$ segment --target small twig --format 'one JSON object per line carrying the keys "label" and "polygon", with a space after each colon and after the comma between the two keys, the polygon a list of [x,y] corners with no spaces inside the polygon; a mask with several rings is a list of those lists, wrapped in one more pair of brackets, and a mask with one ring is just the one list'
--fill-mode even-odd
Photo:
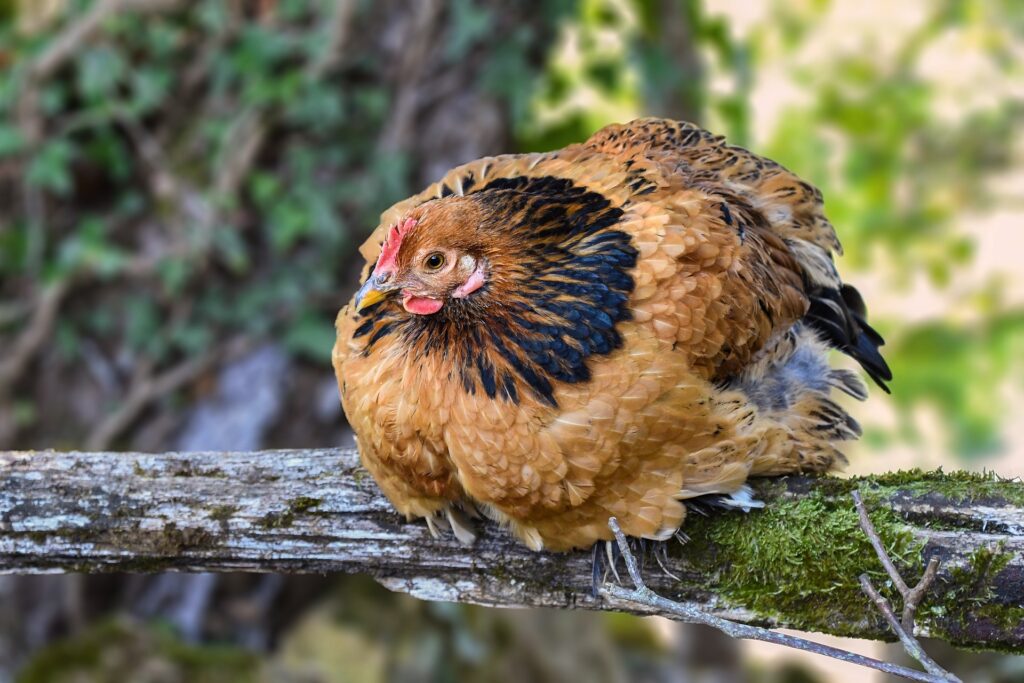
{"label": "small twig", "polygon": [[152,193],[158,200],[170,203],[180,199],[181,189],[181,184],[178,180],[169,170],[164,151],[156,140],[146,132],[144,128],[134,116],[125,112],[116,114],[115,118],[123,126],[135,149],[145,172],[146,180]]}
{"label": "small twig", "polygon": [[348,42],[351,27],[356,4],[355,0],[338,0],[333,3],[333,11],[328,18],[326,45],[323,51],[309,62],[306,68],[306,77],[311,81],[317,81],[336,65],[343,55]]}
{"label": "small twig", "polygon": [[910,590],[894,565],[868,515],[859,492],[855,490],[852,494],[859,517],[861,527],[874,549],[886,572],[901,595],[905,600]]}
{"label": "small twig", "polygon": [[88,42],[102,26],[106,20],[123,10],[143,12],[161,12],[173,9],[181,4],[181,0],[98,0],[80,17],[57,34],[46,46],[31,66],[32,77],[36,79],[44,79],[50,76],[82,49],[82,45]]}
{"label": "small twig", "polygon": [[378,150],[382,153],[392,154],[406,148],[415,128],[415,121],[422,104],[424,72],[430,63],[428,57],[437,44],[436,26],[444,9],[443,3],[433,0],[425,0],[416,4],[416,12],[410,12],[403,50],[396,65],[395,77],[396,83],[388,118],[377,141]]}
{"label": "small twig", "polygon": [[859,578],[863,592],[868,596],[883,615],[892,630],[898,637],[907,653],[924,666],[927,671],[940,677],[944,680],[957,681],[961,680],[946,671],[927,655],[920,644],[920,642],[905,629],[896,616],[888,600],[877,591],[871,582],[867,574],[862,574]]}
{"label": "small twig", "polygon": [[932,683],[945,683],[949,678],[907,668],[801,638],[758,627],[733,622],[707,613],[690,605],[673,601],[656,594],[647,587],[643,580],[636,560],[629,548],[626,537],[615,518],[609,518],[609,526],[614,534],[634,586],[631,590],[620,586],[602,586],[600,594],[620,600],[647,606],[676,617],[685,622],[702,624],[713,627],[734,638],[758,640],[818,654],[884,672],[910,680]]}
{"label": "small twig", "polygon": [[897,618],[890,604],[875,588],[866,574],[862,574],[859,578],[862,589],[880,611],[892,630],[898,637],[907,653],[924,666],[927,671],[950,681],[959,681],[959,678],[945,670],[927,655],[920,643],[913,634],[916,628],[914,620],[917,607],[935,578],[940,563],[937,557],[931,558],[921,579],[913,588],[909,588],[892,561],[868,514],[859,491],[854,491],[852,495],[858,514],[861,528],[869,540],[885,570],[904,601],[902,620]]}
{"label": "small twig", "polygon": [[57,314],[64,297],[68,290],[68,280],[60,280],[46,286],[38,293],[32,307],[33,311],[31,319],[3,355],[3,359],[0,363],[0,398],[8,392],[37,351],[47,339],[56,320]]}
{"label": "small twig", "polygon": [[69,24],[52,39],[31,65],[31,74],[33,78],[39,80],[47,78],[68,60],[71,56],[80,50],[82,45],[97,31],[105,20],[116,13],[123,4],[122,0],[99,0],[90,7],[88,11],[75,21]]}
{"label": "small twig", "polygon": [[931,557],[919,582],[912,588],[908,587],[889,556],[868,514],[859,491],[854,491],[852,494],[860,521],[860,526],[869,540],[888,575],[899,592],[904,602],[904,606],[901,617],[902,628],[913,634],[915,628],[914,619],[916,610],[935,578],[939,567],[939,561],[937,557]]}
{"label": "small twig", "polygon": [[239,353],[248,347],[250,340],[246,337],[241,337],[196,356],[190,358],[154,377],[145,372],[133,382],[127,396],[119,407],[96,426],[86,439],[86,448],[98,450],[105,448],[125,429],[154,401],[188,383],[204,372],[222,357]]}
{"label": "small twig", "polygon": [[916,586],[906,595],[904,595],[904,608],[902,614],[902,626],[912,632],[915,626],[914,621],[916,610],[935,578],[940,564],[938,557],[932,557],[929,561],[924,573]]}

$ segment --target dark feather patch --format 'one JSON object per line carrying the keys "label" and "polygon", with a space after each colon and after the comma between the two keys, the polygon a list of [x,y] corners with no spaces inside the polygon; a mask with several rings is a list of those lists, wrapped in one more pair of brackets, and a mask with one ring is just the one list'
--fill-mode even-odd
{"label": "dark feather patch", "polygon": [[[384,311],[359,327],[362,335],[373,331],[368,347],[385,334],[399,333],[412,353],[442,353],[459,365],[461,385],[473,394],[478,387],[489,397],[518,402],[524,389],[554,407],[555,382],[581,383],[590,380],[589,356],[608,354],[623,345],[615,324],[629,318],[627,303],[634,284],[630,271],[636,266],[637,253],[627,233],[613,229],[624,213],[603,196],[574,185],[570,180],[552,177],[498,178],[470,193],[493,219],[480,227],[512,242],[518,268],[512,296],[494,300],[487,285],[470,298],[448,299],[438,313],[423,316],[407,314],[395,303],[387,313],[397,317],[385,320]],[[463,179],[463,192],[475,185]]]}
{"label": "dark feather patch", "polygon": [[843,285],[841,290],[817,286],[809,286],[810,305],[805,318],[810,325],[819,332],[828,343],[857,360],[876,384],[888,393],[889,389],[885,382],[892,380],[892,373],[878,349],[884,344],[884,339],[866,322],[866,307],[858,291],[850,285]]}

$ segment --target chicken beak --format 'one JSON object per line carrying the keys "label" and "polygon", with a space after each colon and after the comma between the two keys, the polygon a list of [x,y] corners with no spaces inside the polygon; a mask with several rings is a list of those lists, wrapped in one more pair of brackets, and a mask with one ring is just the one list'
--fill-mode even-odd
{"label": "chicken beak", "polygon": [[394,288],[382,283],[378,277],[370,277],[357,292],[355,296],[355,307],[357,312],[373,305],[381,301],[389,295]]}

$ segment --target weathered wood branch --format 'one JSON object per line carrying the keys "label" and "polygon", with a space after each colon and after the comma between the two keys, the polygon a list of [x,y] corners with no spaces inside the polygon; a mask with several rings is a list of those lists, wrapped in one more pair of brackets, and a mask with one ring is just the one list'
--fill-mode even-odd
{"label": "weathered wood branch", "polygon": [[[187,454],[0,452],[0,573],[207,571],[367,573],[388,587],[426,599],[493,605],[635,610],[637,606],[590,596],[592,553],[550,554],[527,551],[493,523],[482,523],[476,546],[464,549],[452,537],[433,539],[422,522],[406,522],[393,512],[351,450],[298,450],[245,453],[193,453]],[[758,482],[755,487],[766,508],[748,513],[713,511],[706,515],[692,513],[684,526],[687,543],[669,542],[664,570],[652,559],[644,570],[648,585],[660,594],[735,621],[891,640],[889,629],[859,588],[859,576],[866,571],[884,591],[886,576],[859,524],[850,492],[860,490],[888,552],[909,582],[916,581],[933,555],[942,560],[940,572],[917,611],[918,634],[973,647],[1024,652],[1024,484],[977,475],[912,472],[855,479],[792,477]]]}

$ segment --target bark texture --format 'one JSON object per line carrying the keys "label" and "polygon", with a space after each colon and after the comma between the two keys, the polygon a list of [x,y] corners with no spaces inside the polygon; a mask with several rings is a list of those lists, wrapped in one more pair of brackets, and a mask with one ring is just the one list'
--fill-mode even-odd
{"label": "bark texture", "polygon": [[[387,587],[425,599],[499,606],[636,610],[633,606],[590,597],[592,553],[548,554],[528,551],[491,522],[478,522],[479,539],[471,549],[460,546],[452,536],[434,539],[423,522],[405,522],[390,508],[352,450],[326,449],[226,453],[0,452],[0,573],[216,571],[312,573],[341,572],[370,574]],[[881,536],[908,581],[914,581],[930,556],[942,559],[938,579],[918,612],[920,634],[985,649],[1024,651],[1024,484],[975,475],[912,472],[857,479],[791,477],[757,482],[756,491],[767,507],[749,513],[718,511],[692,512],[684,527],[687,543],[669,542],[663,567],[649,558],[645,572],[650,587],[668,598],[693,602],[714,613],[742,622],[873,638],[890,638],[886,627],[859,589],[858,577],[862,572],[881,578],[883,571],[860,530],[850,492],[860,489]]]}

